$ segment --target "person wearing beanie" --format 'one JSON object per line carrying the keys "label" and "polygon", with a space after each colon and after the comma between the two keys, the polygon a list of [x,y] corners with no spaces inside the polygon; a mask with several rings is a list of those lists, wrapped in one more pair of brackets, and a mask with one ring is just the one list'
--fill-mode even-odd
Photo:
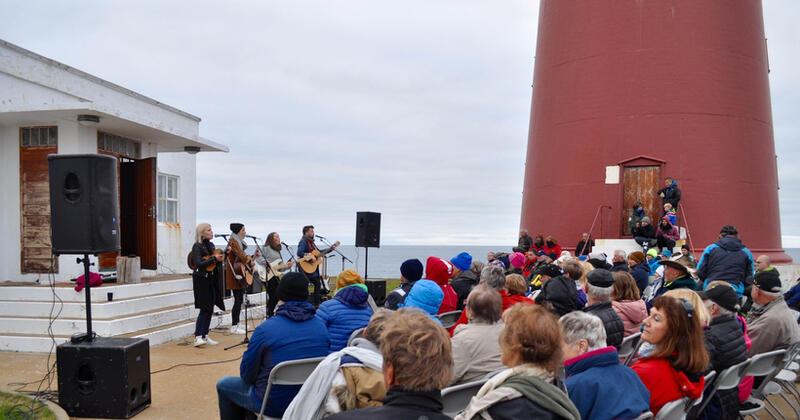
{"label": "person wearing beanie", "polygon": [[478,283],[478,277],[470,269],[472,262],[472,256],[466,252],[462,252],[450,260],[453,266],[453,278],[451,282],[451,286],[456,293],[458,299],[457,303],[456,310],[463,310],[467,297],[472,290]]}
{"label": "person wearing beanie", "polygon": [[402,263],[400,269],[401,275],[400,279],[401,281],[400,285],[389,293],[386,298],[384,304],[384,308],[392,310],[398,309],[398,304],[403,302],[416,281],[418,281],[422,276],[424,270],[422,262],[417,259],[408,259]]}
{"label": "person wearing beanie", "polygon": [[648,262],[650,269],[651,274],[655,274],[661,260],[661,258],[658,254],[657,250],[654,248],[650,248],[652,249],[647,250],[645,256]]}
{"label": "person wearing beanie", "polygon": [[752,341],[749,353],[750,357],[775,350],[787,348],[791,345],[800,342],[800,328],[795,317],[790,311],[781,293],[782,289],[782,283],[777,270],[764,270],[755,274],[751,295],[755,306],[748,315],[748,334]]}
{"label": "person wearing beanie", "polygon": [[333,299],[324,302],[317,308],[316,317],[323,321],[327,327],[330,340],[330,353],[337,351],[345,347],[352,332],[367,325],[373,313],[372,308],[368,305],[369,293],[362,277],[354,270],[346,270],[341,272],[337,279],[336,285],[337,289]]}
{"label": "person wearing beanie", "polygon": [[667,216],[663,216],[656,230],[656,244],[658,248],[666,248],[671,252],[675,246],[676,242],[679,238],[679,230],[672,224]]}
{"label": "person wearing beanie", "polygon": [[423,311],[441,326],[441,322],[436,315],[440,313],[440,306],[445,295],[441,287],[435,282],[427,279],[423,279],[416,282],[411,289],[403,303],[398,304],[398,309],[405,307],[408,308],[416,308]]}
{"label": "person wearing beanie", "polygon": [[634,251],[628,257],[628,264],[630,268],[630,273],[636,282],[638,288],[641,296],[644,296],[644,291],[649,284],[649,277],[651,272],[650,267],[646,259],[645,254],[639,251]]}
{"label": "person wearing beanie", "polygon": [[656,232],[649,217],[644,216],[639,224],[639,227],[633,229],[632,234],[635,241],[642,247],[645,252],[651,247],[656,246]]}
{"label": "person wearing beanie", "polygon": [[681,254],[673,257],[676,261],[681,263],[685,265],[690,268],[696,268],[696,261],[694,256],[691,252],[691,250],[688,245],[685,244],[681,246]]}
{"label": "person wearing beanie", "polygon": [[641,220],[645,217],[647,217],[641,202],[636,202],[632,207],[630,215],[628,219],[628,228],[630,233],[632,234],[636,228],[641,227]]}
{"label": "person wearing beanie", "polygon": [[697,265],[697,275],[704,289],[710,281],[723,280],[728,282],[736,289],[737,295],[741,297],[744,291],[744,280],[754,274],[754,261],[751,251],[746,248],[738,237],[738,231],[735,226],[726,225],[721,228],[718,240],[705,248]]}
{"label": "person wearing beanie", "polygon": [[[315,317],[315,307],[308,302],[308,280],[304,274],[293,272],[285,275],[278,286],[279,304],[273,317],[267,319],[254,330],[240,364],[240,376],[232,376],[224,377],[217,382],[217,388],[220,416],[223,420],[244,418],[247,413],[260,411],[270,372],[275,365],[284,361],[327,356],[330,345],[327,328],[321,320]],[[267,416],[280,418],[298,391],[300,387],[277,385],[271,387],[267,405],[263,410]]]}
{"label": "person wearing beanie", "polygon": [[[228,259],[229,263],[224,264],[225,274],[225,285],[227,290],[231,290],[234,298],[234,303],[231,310],[231,315],[232,323],[230,331],[231,334],[246,334],[246,325],[240,325],[239,323],[242,305],[244,302],[244,298],[246,283],[243,277],[244,272],[234,273],[234,267],[242,267],[241,270],[248,270],[251,275],[253,274],[254,260],[246,253],[248,245],[243,241],[247,233],[244,225],[240,223],[231,223],[229,227],[231,231],[227,249]],[[260,254],[255,254],[256,258],[260,257]]]}
{"label": "person wearing beanie", "polygon": [[439,309],[439,313],[451,312],[457,310],[458,296],[452,287],[448,282],[453,274],[453,265],[449,262],[437,257],[432,256],[427,259],[425,266],[425,279],[435,282],[442,290],[444,296]]}
{"label": "person wearing beanie", "polygon": [[523,275],[523,269],[526,260],[525,255],[519,252],[514,252],[509,255],[509,261],[510,265],[509,270],[507,270],[506,274],[518,274]]}

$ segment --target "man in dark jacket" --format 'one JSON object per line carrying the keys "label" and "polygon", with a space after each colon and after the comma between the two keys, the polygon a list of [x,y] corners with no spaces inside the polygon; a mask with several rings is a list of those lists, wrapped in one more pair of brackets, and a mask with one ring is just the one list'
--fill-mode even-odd
{"label": "man in dark jacket", "polygon": [[699,289],[696,281],[691,277],[686,266],[675,261],[669,260],[662,260],[658,263],[665,266],[663,277],[654,284],[654,292],[651,297],[646,303],[649,310],[654,299],[670,290],[684,288],[688,288],[695,291]]}
{"label": "man in dark jacket", "polygon": [[535,297],[535,302],[543,306],[560,317],[569,312],[580,309],[575,282],[568,274],[561,275],[561,270],[555,264],[545,264],[534,270],[534,275],[539,274],[545,279],[542,284],[540,293]]}
{"label": "man in dark jacket", "polygon": [[585,287],[585,291],[587,296],[587,304],[583,311],[594,315],[601,319],[606,330],[607,344],[618,348],[624,337],[624,325],[621,319],[612,306],[610,299],[613,290],[614,278],[610,271],[603,269],[594,269],[587,274],[587,283]]}
{"label": "man in dark jacket", "polygon": [[389,323],[385,326],[380,347],[383,358],[383,373],[387,392],[382,406],[345,411],[326,418],[333,420],[356,419],[370,420],[374,419],[391,420],[419,419],[442,420],[451,418],[442,413],[441,389],[447,386],[453,374],[453,360],[450,340],[446,331],[434,321],[421,311],[403,308],[399,310]]}
{"label": "man in dark jacket", "polygon": [[576,246],[575,251],[575,256],[589,255],[591,252],[595,244],[594,240],[590,238],[589,232],[584,232],[581,239]]}
{"label": "man in dark jacket", "polygon": [[[739,300],[733,288],[726,282],[716,282],[709,284],[709,289],[697,293],[708,309],[712,318],[708,326],[704,329],[706,344],[710,358],[712,370],[718,373],[747,359],[747,348],[743,332],[736,318],[736,314],[739,309]],[[739,408],[738,387],[730,389],[718,391],[712,399],[705,411],[707,418],[720,418],[725,419],[738,417]]]}
{"label": "man in dark jacket", "polygon": [[[315,243],[315,235],[314,226],[308,225],[302,228],[303,236],[297,246],[297,257],[304,257],[317,249],[320,253],[320,257],[323,255],[332,251],[338,246],[339,242],[334,243],[331,247],[323,250],[319,250]],[[327,295],[328,291],[327,285],[325,285],[319,273],[319,268],[317,267],[314,272],[307,275],[309,282],[314,286],[313,297],[314,303],[317,307],[321,303],[322,295]]]}
{"label": "man in dark jacket", "polygon": [[619,250],[615,250],[612,259],[612,265],[610,269],[611,272],[615,272],[620,271],[629,272],[630,270],[626,256],[625,250],[621,250],[617,249]]}
{"label": "man in dark jacket", "polygon": [[451,286],[455,291],[458,297],[456,310],[463,310],[467,298],[472,290],[478,283],[478,278],[470,269],[472,261],[472,256],[463,251],[449,261],[453,264],[453,276],[451,282]]}
{"label": "man in dark jacket", "polygon": [[635,241],[640,244],[645,252],[651,247],[656,245],[656,238],[655,229],[651,223],[650,217],[645,216],[642,219],[639,227],[634,229],[632,233]]}
{"label": "man in dark jacket", "polygon": [[[224,377],[217,382],[218,401],[221,420],[242,419],[248,411],[257,413],[260,411],[270,372],[274,366],[283,361],[324,356],[328,355],[329,341],[327,330],[323,322],[315,317],[315,308],[308,301],[308,281],[302,273],[288,273],[282,278],[278,288],[279,299],[282,303],[277,309],[275,315],[265,321],[255,329],[240,364],[240,376]],[[272,386],[264,413],[272,417],[281,417],[301,386]]]}
{"label": "man in dark jacket", "polygon": [[675,211],[679,210],[678,209],[678,204],[681,199],[681,192],[677,185],[677,182],[670,177],[666,177],[664,182],[665,187],[656,192],[661,196],[662,200],[662,204],[670,203]]}
{"label": "man in dark jacket", "polygon": [[422,277],[423,269],[423,265],[419,259],[410,259],[403,262],[400,267],[401,277],[401,284],[395,289],[388,294],[384,303],[384,307],[387,309],[396,310],[398,306],[397,305],[404,302],[406,297],[416,281]]}
{"label": "man in dark jacket", "polygon": [[735,226],[727,225],[720,230],[719,240],[705,248],[697,267],[697,275],[704,289],[709,282],[719,280],[726,281],[732,285],[736,291],[740,298],[744,290],[744,279],[753,275],[753,257],[749,249],[744,246],[738,236],[738,231]]}
{"label": "man in dark jacket", "polygon": [[515,252],[525,253],[531,248],[533,244],[533,240],[528,234],[527,229],[520,229],[519,236],[518,245],[512,249]]}

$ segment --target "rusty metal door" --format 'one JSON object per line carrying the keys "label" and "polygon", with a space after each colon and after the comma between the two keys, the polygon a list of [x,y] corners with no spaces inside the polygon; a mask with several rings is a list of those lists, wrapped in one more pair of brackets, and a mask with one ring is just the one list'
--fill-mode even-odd
{"label": "rusty metal door", "polygon": [[650,217],[654,225],[657,224],[658,220],[663,212],[661,205],[661,198],[655,193],[659,189],[660,171],[660,166],[639,166],[635,167],[623,167],[623,209],[622,214],[623,218],[622,223],[623,230],[622,235],[627,236],[631,235],[628,219],[631,214],[633,206],[638,200],[642,203],[646,215]]}
{"label": "rusty metal door", "polygon": [[[48,273],[51,268],[51,242],[50,219],[49,178],[47,155],[57,153],[57,127],[34,127],[21,129],[20,156],[20,209],[21,273]],[[58,259],[52,259],[53,265],[53,272],[58,273]]]}

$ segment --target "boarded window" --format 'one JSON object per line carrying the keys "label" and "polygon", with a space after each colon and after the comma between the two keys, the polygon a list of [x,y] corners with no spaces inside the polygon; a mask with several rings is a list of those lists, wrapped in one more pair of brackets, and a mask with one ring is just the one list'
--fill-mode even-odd
{"label": "boarded window", "polygon": [[122,157],[133,159],[137,159],[141,157],[141,146],[140,142],[127,138],[111,134],[98,131],[98,150]]}
{"label": "boarded window", "polygon": [[20,177],[21,269],[21,273],[48,273],[51,269],[51,260],[53,272],[58,272],[58,260],[52,258],[51,248],[50,223],[49,182],[47,154],[57,154],[57,127],[49,126],[47,127],[24,127],[20,129]]}
{"label": "boarded window", "polygon": [[178,223],[178,177],[165,174],[158,174],[157,193],[157,212],[158,222],[165,223]]}

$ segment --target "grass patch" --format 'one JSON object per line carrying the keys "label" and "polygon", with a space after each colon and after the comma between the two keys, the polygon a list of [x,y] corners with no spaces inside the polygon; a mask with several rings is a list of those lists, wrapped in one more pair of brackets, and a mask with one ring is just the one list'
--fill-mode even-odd
{"label": "grass patch", "polygon": [[48,420],[56,420],[55,416],[46,405],[39,401],[32,405],[32,399],[27,396],[0,392],[0,420],[16,418],[28,418],[33,409],[34,415],[32,418]]}

